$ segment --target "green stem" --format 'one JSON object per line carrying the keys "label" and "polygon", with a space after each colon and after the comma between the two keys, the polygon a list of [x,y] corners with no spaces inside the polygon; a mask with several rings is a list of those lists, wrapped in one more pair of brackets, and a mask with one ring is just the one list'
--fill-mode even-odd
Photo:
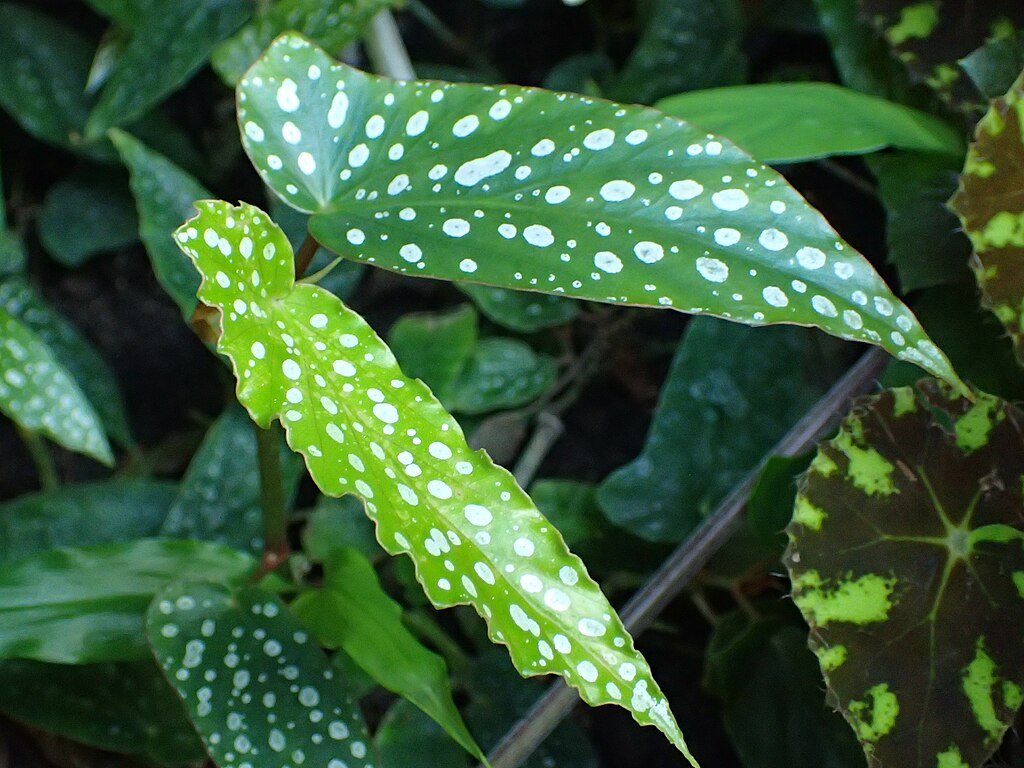
{"label": "green stem", "polygon": [[372,20],[370,25],[366,31],[364,39],[369,57],[376,72],[387,77],[403,80],[411,80],[415,78],[415,72],[391,12],[385,9],[379,12]]}
{"label": "green stem", "polygon": [[52,455],[41,436],[37,433],[26,429],[18,425],[17,430],[29,453],[37,471],[41,489],[46,492],[60,487],[60,483]]}
{"label": "green stem", "polygon": [[279,426],[272,425],[266,429],[257,429],[257,453],[260,476],[260,485],[264,540],[263,560],[259,572],[260,577],[274,570],[288,557],[289,549],[287,534],[287,518],[284,499],[283,477],[281,468],[278,441]]}

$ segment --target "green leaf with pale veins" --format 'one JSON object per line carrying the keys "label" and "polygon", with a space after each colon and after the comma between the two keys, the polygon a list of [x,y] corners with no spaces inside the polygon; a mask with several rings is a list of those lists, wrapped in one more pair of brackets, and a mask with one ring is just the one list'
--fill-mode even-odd
{"label": "green leaf with pale veins", "polygon": [[44,435],[68,449],[85,454],[107,464],[113,464],[113,456],[97,413],[61,361],[41,336],[10,312],[0,306],[0,411],[26,430]]}
{"label": "green leaf with pale veins", "polygon": [[255,564],[251,557],[219,545],[202,542],[143,539],[134,541],[44,551],[0,565],[0,658],[22,658],[69,664],[138,659],[145,655],[146,643],[143,631],[143,616],[154,594],[185,573],[195,577],[237,583],[249,575]]}
{"label": "green leaf with pale veins", "polygon": [[311,214],[310,232],[337,253],[405,273],[721,316],[749,324],[781,322],[814,325],[843,338],[875,343],[960,386],[946,359],[870,266],[780,176],[723,139],[652,110],[534,89],[386,80],[343,66],[298,34],[281,36],[238,84],[238,114],[244,146],[264,180],[288,203]]}
{"label": "green leaf with pale veins", "polygon": [[975,402],[953,396],[928,379],[917,386],[890,390],[856,403],[834,440],[822,444],[800,486],[788,532],[790,544],[785,561],[793,582],[793,599],[810,625],[810,640],[829,686],[829,699],[841,710],[860,740],[872,766],[914,768],[981,766],[999,744],[1024,697],[1024,654],[1019,629],[1024,619],[1024,497],[1024,414],[1002,400],[977,392]]}
{"label": "green leaf with pale veins", "polygon": [[276,36],[288,30],[295,30],[310,37],[328,50],[340,53],[348,44],[358,41],[369,22],[380,10],[396,5],[396,0],[279,0],[260,13],[231,37],[218,45],[213,51],[211,64],[227,85],[234,86]]}
{"label": "green leaf with pale veins", "polygon": [[464,724],[452,697],[447,666],[441,657],[424,647],[402,622],[402,608],[383,591],[371,563],[355,549],[348,548],[335,551],[325,564],[325,580],[322,588],[302,594],[291,607],[327,648],[341,648],[382,686],[410,700],[443,727],[468,753],[482,761],[483,754]]}
{"label": "green leaf with pale veins", "polygon": [[131,185],[139,216],[141,238],[149,255],[157,280],[178,306],[186,320],[190,319],[196,306],[196,292],[199,281],[187,258],[173,245],[173,232],[183,219],[194,214],[194,200],[211,196],[203,186],[190,175],[128,134],[114,129],[110,136],[131,175]]}
{"label": "green leaf with pale veins", "polygon": [[345,684],[297,618],[271,593],[251,586],[234,593],[225,586],[198,582],[173,584],[154,598],[147,614],[147,633],[154,656],[179,694],[211,758],[219,766],[250,765],[254,768],[279,768],[282,764],[318,766],[325,768],[372,768],[375,759],[363,719]]}
{"label": "green leaf with pale veins", "polygon": [[377,527],[378,540],[390,554],[409,553],[426,594],[438,608],[471,603],[487,621],[492,639],[505,645],[523,675],[560,674],[592,705],[614,703],[627,707],[638,723],[656,725],[685,754],[689,754],[668,705],[644,661],[600,590],[507,471],[494,465],[484,453],[470,450],[459,427],[420,381],[404,377],[390,351],[362,319],[313,283],[294,284],[293,254],[283,233],[257,208],[202,200],[199,215],[181,227],[176,236],[203,276],[199,298],[222,313],[222,332],[217,349],[231,360],[238,382],[237,397],[261,427],[281,419],[291,447],[305,456],[309,472],[324,493],[335,496],[351,492],[361,497]]}
{"label": "green leaf with pale veins", "polygon": [[1024,184],[1024,74],[1004,97],[995,101],[977,126],[974,143],[969,148],[959,189],[949,204],[959,216],[975,250],[971,265],[982,292],[982,302],[1003,324],[1014,342],[1018,360],[1024,363],[1024,212],[1024,204],[1020,192]]}

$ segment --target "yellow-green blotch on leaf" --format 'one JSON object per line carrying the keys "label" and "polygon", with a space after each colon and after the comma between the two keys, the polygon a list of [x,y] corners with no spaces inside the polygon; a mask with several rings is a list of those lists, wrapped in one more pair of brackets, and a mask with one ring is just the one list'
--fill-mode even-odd
{"label": "yellow-green blotch on leaf", "polygon": [[818,572],[811,570],[794,580],[794,600],[810,622],[822,627],[833,621],[857,624],[864,624],[885,621],[892,606],[890,598],[896,583],[896,578],[886,578],[874,573],[865,574],[855,579],[851,575],[831,589],[822,581]]}
{"label": "yellow-green blotch on leaf", "polygon": [[890,691],[888,685],[884,683],[880,683],[867,690],[866,701],[854,701],[850,703],[849,708],[850,713],[856,720],[853,724],[858,735],[863,741],[874,742],[891,731],[895,725],[900,709],[896,695]]}
{"label": "yellow-green blotch on leaf", "polygon": [[984,651],[983,638],[979,638],[974,658],[964,671],[962,680],[963,690],[968,699],[976,721],[993,741],[999,739],[1006,728],[997,715],[994,695],[997,682],[995,661]]}

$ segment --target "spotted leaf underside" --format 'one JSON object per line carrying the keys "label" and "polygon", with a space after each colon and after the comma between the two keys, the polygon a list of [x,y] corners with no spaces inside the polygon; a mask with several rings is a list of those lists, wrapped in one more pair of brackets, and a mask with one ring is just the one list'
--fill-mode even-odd
{"label": "spotted leaf underside", "polygon": [[887,390],[854,406],[836,438],[822,445],[801,484],[788,534],[791,542],[785,558],[793,583],[793,599],[810,625],[810,641],[826,678],[831,703],[841,710],[859,738],[872,766],[932,768],[980,766],[999,744],[1022,700],[1024,650],[1019,629],[1024,619],[1024,455],[1023,414],[1005,402],[980,393],[975,402],[954,398],[926,379],[918,387]]}
{"label": "spotted leaf underside", "polygon": [[459,427],[422,382],[404,376],[389,349],[364,321],[318,285],[294,282],[293,252],[281,230],[259,209],[244,204],[237,208],[218,201],[199,201],[199,215],[178,229],[177,239],[203,276],[198,298],[222,313],[222,333],[217,348],[231,360],[238,382],[237,397],[262,427],[279,417],[291,448],[303,454],[312,478],[326,495],[354,494],[363,499],[383,547],[391,554],[406,553],[412,558],[427,596],[438,608],[470,603],[486,619],[492,640],[507,645],[516,667],[525,675],[560,674],[592,705],[611,703],[626,707],[639,723],[655,725],[689,758],[682,735],[650,670],[595,582],[507,471],[494,465],[483,451],[471,451]]}
{"label": "spotted leaf underside", "polygon": [[278,38],[238,85],[238,115],[243,144],[262,178],[289,204],[310,214],[310,232],[337,253],[399,272],[591,299],[711,314],[751,324],[792,323],[816,326],[839,337],[874,343],[946,380],[959,383],[948,362],[873,269],[779,175],[726,141],[654,110],[535,89],[379,79],[338,63],[303,37],[289,33]]}
{"label": "spotted leaf underside", "polygon": [[962,59],[983,46],[987,40],[1013,38],[1016,29],[1024,28],[1024,8],[1018,0],[893,0],[859,0],[861,13],[878,31],[892,50],[896,58],[906,66],[912,78],[931,87],[944,99],[958,106],[974,107],[985,99],[962,66]]}
{"label": "spotted leaf underside", "polygon": [[974,248],[972,267],[981,289],[983,302],[1001,321],[1013,340],[1018,360],[1024,361],[1024,227],[1024,198],[1020,195],[1024,185],[1024,75],[1004,97],[993,102],[990,109],[978,124],[974,142],[969,148],[959,188],[950,205],[959,216]]}
{"label": "spotted leaf underside", "polygon": [[360,711],[326,657],[295,616],[270,593],[251,586],[234,593],[225,586],[197,582],[175,583],[153,599],[147,615],[147,633],[153,654],[182,700],[210,756],[220,768],[278,768],[282,765],[307,765],[328,768],[371,768],[376,761]]}

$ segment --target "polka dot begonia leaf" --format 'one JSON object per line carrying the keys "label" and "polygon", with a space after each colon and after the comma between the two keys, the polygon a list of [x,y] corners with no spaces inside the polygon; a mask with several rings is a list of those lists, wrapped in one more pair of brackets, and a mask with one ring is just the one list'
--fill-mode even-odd
{"label": "polka dot begonia leaf", "polygon": [[996,749],[1024,699],[1024,650],[1019,629],[1024,619],[1024,412],[995,397],[976,392],[975,402],[954,396],[930,379],[917,386],[888,390],[856,403],[834,439],[821,445],[800,486],[788,532],[790,543],[785,559],[793,584],[793,599],[810,626],[810,640],[829,688],[828,697],[854,729],[872,768],[979,768]]}
{"label": "polka dot begonia leaf", "polygon": [[182,699],[207,751],[219,768],[278,768],[283,765],[328,768],[374,768],[373,748],[359,710],[327,658],[296,617],[271,593],[251,586],[234,593],[226,586],[197,582],[175,583],[153,599],[147,615],[147,632],[153,654]]}
{"label": "polka dot begonia leaf", "polygon": [[719,316],[748,324],[791,323],[815,326],[840,337],[876,344],[957,386],[962,386],[942,353],[876,273],[781,176],[729,142],[655,110],[537,89],[391,80],[375,77],[338,63],[304,37],[289,33],[278,38],[238,84],[238,117],[245,148],[264,181],[289,204],[310,214],[311,234],[335,252],[403,273]]}
{"label": "polka dot begonia leaf", "polygon": [[0,307],[0,411],[26,430],[43,434],[68,449],[82,453],[107,464],[113,463],[113,457],[99,416],[74,380],[44,341],[24,323]]}
{"label": "polka dot begonia leaf", "polygon": [[376,525],[378,540],[390,554],[408,553],[427,596],[438,608],[470,603],[486,619],[492,640],[507,645],[514,663],[523,675],[561,674],[591,705],[616,704],[627,708],[639,723],[655,725],[692,761],[666,700],[617,616],[582,564],[507,471],[494,465],[484,452],[470,450],[459,427],[422,382],[404,376],[389,349],[363,320],[330,294],[314,284],[294,282],[293,252],[280,229],[261,210],[244,204],[236,208],[219,201],[199,201],[199,215],[182,226],[175,236],[203,274],[199,300],[221,311],[222,330],[217,348],[231,360],[238,382],[237,397],[261,427],[281,419],[290,447],[304,455],[310,474],[325,495],[359,495]]}

